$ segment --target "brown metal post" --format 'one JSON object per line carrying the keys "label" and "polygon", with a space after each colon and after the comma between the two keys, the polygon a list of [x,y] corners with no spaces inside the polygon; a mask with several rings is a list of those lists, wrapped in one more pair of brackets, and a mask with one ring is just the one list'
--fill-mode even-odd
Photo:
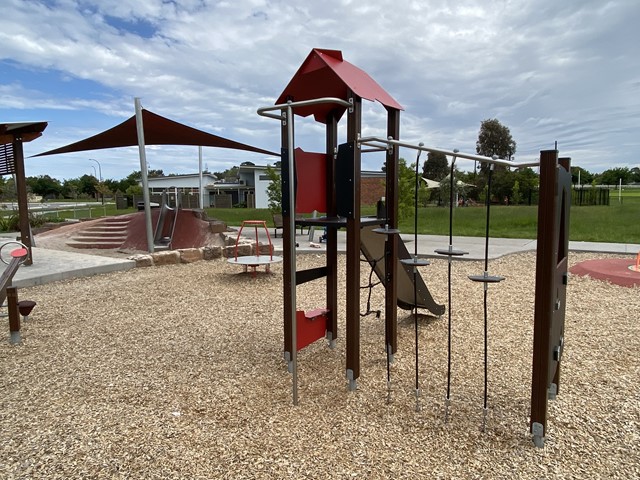
{"label": "brown metal post", "polygon": [[[283,204],[283,226],[282,230],[283,244],[283,304],[284,310],[283,314],[284,324],[284,356],[289,365],[293,357],[292,330],[292,322],[296,320],[291,315],[293,305],[290,293],[292,288],[296,287],[292,284],[293,280],[291,276],[291,267],[293,260],[288,253],[290,250],[291,242],[295,241],[295,232],[291,232],[289,215],[285,215],[285,207]],[[282,191],[284,195],[284,184],[285,177],[283,167],[288,160],[288,154],[287,150],[288,140],[288,130],[284,118],[281,122],[281,143],[282,147],[281,164],[281,181],[283,186]],[[295,215],[295,212],[288,213]],[[293,121],[292,117],[289,121]]]}
{"label": "brown metal post", "polygon": [[532,372],[531,420],[530,429],[536,446],[542,447],[547,429],[547,414],[548,400],[557,394],[563,343],[567,277],[569,228],[570,186],[569,159],[563,159],[558,167],[557,150],[541,151],[540,164],[540,196],[538,210],[538,225],[534,325]]}
{"label": "brown metal post", "polygon": [[11,286],[6,288],[10,331],[10,343],[15,344],[20,343],[21,339],[20,326],[20,317],[18,305],[18,296],[16,287]]}
{"label": "brown metal post", "polygon": [[[558,163],[563,170],[559,170],[559,175],[569,177],[569,179],[565,178],[565,184],[564,188],[565,192],[565,203],[559,206],[562,210],[558,219],[559,225],[559,230],[558,247],[564,254],[564,258],[559,259],[558,266],[555,273],[556,277],[556,285],[561,287],[557,289],[559,291],[561,306],[561,322],[554,322],[552,330],[552,341],[550,346],[552,350],[557,347],[558,339],[563,343],[564,341],[564,322],[566,302],[566,291],[568,280],[568,250],[570,227],[570,213],[571,193],[570,188],[566,184],[570,180],[571,170],[571,159],[567,157],[559,158]],[[560,383],[561,363],[559,360],[556,364],[555,373],[551,382],[556,388],[556,395],[560,393]],[[554,353],[553,350],[549,353],[553,357]]]}
{"label": "brown metal post", "polygon": [[26,180],[24,162],[23,143],[21,137],[15,137],[13,143],[13,151],[15,163],[15,175],[19,217],[19,225],[21,236],[21,242],[26,246],[29,253],[24,265],[30,265],[33,263],[32,254],[32,247],[31,232],[29,220],[29,215]]}
{"label": "brown metal post", "polygon": [[346,294],[346,374],[349,381],[349,390],[356,390],[356,381],[360,374],[360,236],[361,208],[360,204],[361,164],[361,154],[359,146],[355,144],[359,138],[361,130],[361,98],[349,91],[349,95],[353,102],[353,107],[350,107],[347,118],[347,142],[354,145],[353,162],[353,197],[349,199],[353,204],[353,213],[347,219],[347,233],[346,256],[347,265]]}
{"label": "brown metal post", "polygon": [[[388,250],[385,259],[385,272],[386,276],[385,291],[385,323],[386,337],[391,349],[392,354],[397,353],[397,265],[399,236],[391,236],[386,239],[388,243]],[[396,229],[398,225],[397,213],[398,209],[398,162],[399,158],[398,147],[394,147],[387,150],[386,159],[386,182],[385,199],[387,223],[390,229]],[[387,108],[387,136],[399,141],[400,119],[400,110]]]}
{"label": "brown metal post", "polygon": [[[338,307],[337,286],[338,281],[337,254],[337,228],[333,227],[327,227],[326,236],[326,256],[327,273],[326,284],[326,301],[328,310],[327,337],[332,347],[335,346],[335,341],[338,336],[338,330],[337,311]],[[326,131],[326,189],[327,207],[326,216],[333,217],[337,215],[335,179],[335,153],[338,142],[337,117],[335,111],[327,116]]]}

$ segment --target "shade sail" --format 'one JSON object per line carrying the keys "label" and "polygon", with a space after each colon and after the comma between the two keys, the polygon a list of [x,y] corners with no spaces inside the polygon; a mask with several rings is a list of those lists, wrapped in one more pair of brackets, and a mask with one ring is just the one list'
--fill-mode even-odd
{"label": "shade sail", "polygon": [[[313,49],[279,97],[275,104],[287,103],[287,100],[300,101],[324,97],[335,97],[346,100],[350,89],[359,97],[372,101],[377,101],[389,109],[403,110],[402,106],[363,70],[344,60],[339,50]],[[345,108],[331,104],[295,108],[295,114],[302,116],[307,116],[313,114],[316,121],[326,123],[327,116],[330,111],[339,111],[341,116]]]}
{"label": "shade sail", "polygon": [[[242,150],[269,155],[279,156],[279,154],[214,135],[171,120],[143,108],[142,113],[144,132],[145,145],[181,145],[204,146]],[[34,155],[34,157],[57,154],[66,153],[122,147],[138,146],[138,141],[135,115],[120,124],[103,132],[88,138],[59,148]]]}

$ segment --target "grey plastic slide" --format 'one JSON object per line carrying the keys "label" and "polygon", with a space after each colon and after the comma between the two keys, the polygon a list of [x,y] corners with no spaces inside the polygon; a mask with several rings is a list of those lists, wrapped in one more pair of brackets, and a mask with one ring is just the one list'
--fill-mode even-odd
{"label": "grey plastic slide", "polygon": [[[413,267],[400,263],[400,259],[407,259],[411,257],[404,243],[398,234],[393,237],[398,243],[397,292],[397,302],[399,307],[408,310],[413,309],[414,301]],[[380,227],[373,226],[361,228],[361,251],[368,261],[378,260],[374,267],[375,273],[384,285],[385,279],[384,246],[387,235],[375,233],[371,230]],[[440,316],[445,312],[445,306],[436,303],[420,274],[416,275],[417,294],[417,307],[429,310],[432,314]]]}

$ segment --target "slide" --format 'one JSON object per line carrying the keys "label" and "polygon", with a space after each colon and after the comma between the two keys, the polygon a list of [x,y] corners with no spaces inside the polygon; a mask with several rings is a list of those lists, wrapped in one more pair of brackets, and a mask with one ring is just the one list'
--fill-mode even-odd
{"label": "slide", "polygon": [[[397,295],[397,302],[399,307],[408,310],[412,309],[414,304],[414,297],[413,274],[412,267],[400,263],[399,259],[407,259],[411,257],[404,243],[399,236],[395,236],[398,242]],[[368,261],[382,258],[384,254],[384,246],[386,235],[378,234],[371,231],[378,226],[373,226],[369,227],[363,227],[361,231],[361,251]],[[417,291],[417,307],[429,310],[432,314],[440,316],[445,312],[445,306],[436,303],[420,274],[416,275]],[[374,271],[384,285],[385,280],[385,266],[384,261],[377,262]]]}

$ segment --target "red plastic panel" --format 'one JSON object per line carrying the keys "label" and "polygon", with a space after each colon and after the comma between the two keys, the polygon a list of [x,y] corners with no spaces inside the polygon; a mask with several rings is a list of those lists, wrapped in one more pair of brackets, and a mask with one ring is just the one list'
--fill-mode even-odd
{"label": "red plastic panel", "polygon": [[320,153],[306,152],[299,148],[295,149],[295,155],[297,182],[296,205],[296,213],[310,213],[315,210],[319,212],[326,212],[326,155]]}
{"label": "red plastic panel", "polygon": [[304,311],[296,311],[297,333],[297,351],[324,337],[325,336],[327,321],[327,317],[326,313],[321,314],[312,318],[308,318]]}

